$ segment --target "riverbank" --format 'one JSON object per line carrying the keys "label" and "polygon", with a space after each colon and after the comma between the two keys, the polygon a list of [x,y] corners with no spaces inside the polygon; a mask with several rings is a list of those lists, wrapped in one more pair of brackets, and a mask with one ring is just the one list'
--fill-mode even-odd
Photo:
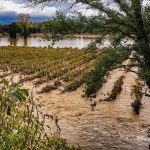
{"label": "riverbank", "polygon": [[[80,37],[85,38],[93,38],[94,39],[98,37],[100,35],[88,34],[74,34],[72,35],[67,35],[63,38],[82,38]],[[28,35],[29,38],[34,37],[39,37],[43,38],[45,35],[42,33],[37,33],[33,34],[32,33],[29,37]],[[1,39],[3,36],[4,38],[7,37],[8,39],[9,35],[6,35],[0,34]],[[23,38],[23,36],[17,35],[18,38]]]}

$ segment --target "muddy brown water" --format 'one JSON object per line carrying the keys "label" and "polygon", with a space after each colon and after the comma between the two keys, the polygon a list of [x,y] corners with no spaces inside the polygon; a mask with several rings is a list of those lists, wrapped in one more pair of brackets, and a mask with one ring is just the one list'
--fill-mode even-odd
{"label": "muddy brown water", "polygon": [[77,48],[75,47],[80,48],[86,47],[93,39],[94,41],[94,38],[85,38],[82,36],[79,37],[71,38],[64,39],[55,43],[56,44],[52,45],[52,41],[48,41],[43,39],[44,38],[38,37],[29,37],[28,39],[24,39],[21,37],[20,37],[16,39],[11,39],[8,37],[0,37],[0,46],[9,46],[7,45],[16,46],[25,46],[34,47],[32,46],[39,47],[44,47],[51,46],[55,48],[60,47],[58,48],[68,47]]}
{"label": "muddy brown water", "polygon": [[[123,70],[115,69],[117,70],[111,71],[107,82],[103,86],[98,93],[96,98],[94,99],[98,104],[93,112],[90,106],[91,102],[82,96],[84,88],[82,87],[73,92],[61,94],[59,90],[56,90],[50,93],[42,94],[37,94],[36,92],[39,88],[35,88],[31,82],[25,83],[24,86],[34,91],[34,96],[39,99],[43,105],[42,110],[46,113],[48,113],[58,117],[58,123],[61,129],[60,135],[71,143],[74,144],[79,144],[83,150],[135,150],[148,150],[148,146],[150,143],[147,132],[150,127],[150,98],[144,96],[142,102],[143,105],[141,110],[140,115],[135,115],[131,107],[131,103],[134,101],[131,95],[132,87],[135,83],[137,76],[134,72],[126,72]],[[121,93],[115,101],[101,101],[101,99],[104,99],[111,90],[115,81],[122,75],[125,75],[123,89]],[[53,120],[46,120],[46,125],[51,125]],[[17,81],[19,76],[15,75],[13,79]]]}
{"label": "muddy brown water", "polygon": [[[49,41],[44,39],[40,37],[34,37],[36,36],[30,37],[27,39],[25,39],[21,37],[17,37],[17,39],[11,39],[8,37],[0,37],[0,46],[21,46],[38,47],[46,47],[50,46],[55,48],[59,47],[60,48],[66,48],[64,47],[73,48],[77,48],[81,49],[87,47],[91,42],[95,40],[95,37],[93,36],[85,37],[87,36],[82,35],[75,37],[66,38],[62,40],[55,42],[55,44],[53,45],[51,40]],[[100,46],[99,44],[100,49],[102,47],[106,47],[110,45],[110,44],[109,40],[105,40]]]}

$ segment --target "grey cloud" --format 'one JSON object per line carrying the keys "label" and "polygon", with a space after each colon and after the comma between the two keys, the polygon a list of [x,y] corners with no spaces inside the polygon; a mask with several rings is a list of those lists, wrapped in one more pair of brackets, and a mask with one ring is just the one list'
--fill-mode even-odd
{"label": "grey cloud", "polygon": [[10,0],[8,1],[13,1],[13,2],[18,4],[22,4],[27,2],[27,0]]}
{"label": "grey cloud", "polygon": [[10,23],[16,21],[17,17],[16,12],[12,11],[8,11],[4,12],[0,12],[0,23]]}

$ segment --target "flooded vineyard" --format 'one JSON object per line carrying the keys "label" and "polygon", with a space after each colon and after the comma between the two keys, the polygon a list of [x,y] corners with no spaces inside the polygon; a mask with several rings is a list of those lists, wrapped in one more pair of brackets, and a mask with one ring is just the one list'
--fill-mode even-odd
{"label": "flooded vineyard", "polygon": [[[105,82],[97,94],[97,98],[88,98],[84,97],[84,84],[86,77],[95,64],[96,59],[102,55],[101,51],[98,51],[94,54],[88,51],[77,51],[77,49],[68,49],[38,48],[1,47],[0,56],[1,74],[1,78],[4,77],[5,79],[12,80],[16,82],[19,82],[32,91],[35,97],[43,104],[42,109],[44,112],[49,114],[58,118],[58,124],[60,128],[60,135],[73,144],[79,144],[83,150],[131,150],[135,149],[140,150],[147,150],[150,143],[150,139],[148,137],[148,130],[150,127],[150,102],[148,97],[143,96],[141,109],[139,115],[136,115],[131,105],[134,101],[133,90],[134,85],[136,85],[138,80],[143,86],[143,91],[146,88],[143,82],[139,80],[137,76],[134,72],[130,72],[124,69],[115,69],[109,72]],[[118,92],[114,100],[109,99],[112,94],[114,83],[119,83],[121,88],[119,94]],[[53,119],[47,119],[46,124],[51,126]],[[134,67],[131,70],[135,71],[138,69]],[[128,59],[125,63],[131,63]]]}

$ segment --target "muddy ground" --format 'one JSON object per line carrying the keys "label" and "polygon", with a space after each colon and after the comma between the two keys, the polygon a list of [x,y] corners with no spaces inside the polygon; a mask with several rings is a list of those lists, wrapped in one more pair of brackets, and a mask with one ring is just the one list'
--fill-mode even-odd
{"label": "muddy ground", "polygon": [[[139,115],[136,115],[133,111],[131,104],[134,101],[131,95],[132,89],[135,84],[136,79],[138,78],[136,74],[132,72],[127,72],[121,69],[117,69],[110,72],[107,81],[103,86],[98,93],[96,98],[92,100],[96,101],[96,107],[92,110],[90,105],[92,101],[81,96],[84,94],[84,88],[82,87],[73,92],[60,93],[60,90],[55,90],[49,93],[37,94],[39,87],[34,87],[33,82],[28,82],[24,83],[24,86],[33,91],[34,96],[44,105],[42,108],[43,112],[58,117],[58,124],[61,129],[60,133],[61,137],[66,139],[73,144],[79,144],[83,150],[140,150],[147,150],[150,143],[150,138],[148,138],[148,130],[150,127],[150,97],[143,97],[142,102],[142,108]],[[112,101],[103,101],[109,94],[113,86],[113,84],[121,75],[125,76],[123,83],[122,92],[118,95],[116,100]],[[47,119],[45,124],[51,125],[53,121],[52,119]],[[19,76],[14,74],[13,80],[17,81]],[[7,79],[11,79],[8,75]]]}

